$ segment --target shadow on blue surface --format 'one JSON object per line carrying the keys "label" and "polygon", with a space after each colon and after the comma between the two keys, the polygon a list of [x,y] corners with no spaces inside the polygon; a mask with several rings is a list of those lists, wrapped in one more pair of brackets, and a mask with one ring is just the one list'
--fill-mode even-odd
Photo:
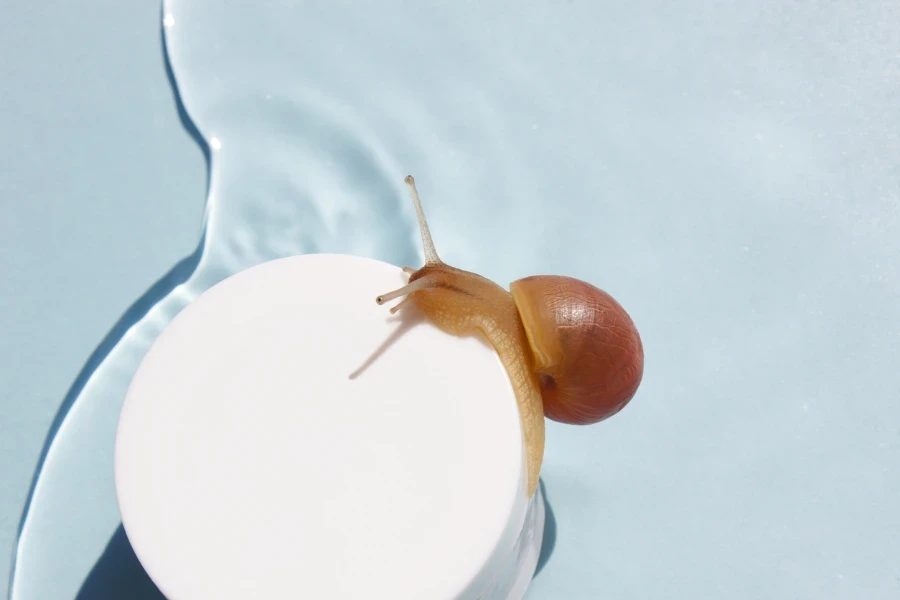
{"label": "shadow on blue surface", "polygon": [[534,578],[541,572],[548,562],[555,547],[557,535],[557,524],[545,486],[544,481],[541,479],[539,483],[545,502],[545,520],[541,550],[535,572]]}
{"label": "shadow on blue surface", "polygon": [[120,525],[108,544],[103,554],[94,566],[79,591],[76,600],[166,600],[165,596],[158,589],[141,566],[128,540],[123,527]]}

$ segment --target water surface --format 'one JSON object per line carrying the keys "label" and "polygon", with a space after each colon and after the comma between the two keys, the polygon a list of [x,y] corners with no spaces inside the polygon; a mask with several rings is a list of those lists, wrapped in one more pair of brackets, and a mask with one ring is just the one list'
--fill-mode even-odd
{"label": "water surface", "polygon": [[526,275],[555,272],[586,279],[612,293],[632,314],[643,336],[647,358],[644,384],[628,409],[602,424],[581,429],[550,424],[543,475],[557,525],[553,557],[543,567],[527,597],[537,599],[708,597],[749,598],[895,598],[900,591],[900,427],[898,349],[900,339],[899,144],[900,7],[894,3],[672,2],[536,2],[510,11],[508,3],[327,3],[173,0],[164,3],[162,18],[169,60],[186,113],[210,151],[210,186],[202,240],[197,251],[136,303],[98,350],[63,405],[38,472],[18,544],[12,599],[76,598],[119,533],[112,477],[112,446],[116,419],[130,378],[152,341],[179,310],[217,280],[265,260],[305,252],[345,252],[401,264],[420,264],[417,235],[402,176],[415,174],[442,259],[504,283]]}

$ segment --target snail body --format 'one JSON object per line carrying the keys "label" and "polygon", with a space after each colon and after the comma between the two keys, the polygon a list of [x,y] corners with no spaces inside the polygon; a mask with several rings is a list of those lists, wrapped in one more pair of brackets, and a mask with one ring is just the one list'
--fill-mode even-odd
{"label": "snail body", "polygon": [[415,305],[437,327],[447,333],[459,336],[478,333],[485,337],[498,354],[514,390],[523,431],[526,454],[528,496],[532,495],[537,488],[544,449],[545,429],[544,417],[563,423],[583,425],[599,422],[619,412],[635,395],[643,376],[643,351],[641,339],[633,322],[621,305],[607,293],[584,281],[564,276],[541,275],[526,277],[513,282],[509,291],[482,276],[444,264],[436,253],[412,176],[406,178],[416,210],[426,261],[421,269],[403,268],[410,276],[407,286],[376,297],[379,304],[404,296],[403,300],[390,310],[393,314],[409,303]]}

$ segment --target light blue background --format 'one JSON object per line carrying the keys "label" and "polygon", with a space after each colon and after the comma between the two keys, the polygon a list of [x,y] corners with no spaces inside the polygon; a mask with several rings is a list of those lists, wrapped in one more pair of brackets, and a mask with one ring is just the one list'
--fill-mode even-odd
{"label": "light blue background", "polygon": [[[898,425],[900,314],[900,93],[900,6],[893,2],[732,2],[531,3],[514,14],[500,1],[414,11],[395,1],[366,12],[356,3],[228,2],[174,1],[177,34],[171,38],[183,98],[204,135],[222,138],[212,175],[217,274],[287,253],[316,250],[354,252],[397,262],[410,257],[416,237],[401,177],[416,174],[442,257],[504,283],[535,272],[560,272],[592,280],[617,296],[639,324],[647,353],[646,379],[632,406],[595,429],[550,426],[543,477],[559,524],[558,548],[533,587],[534,597],[895,598],[900,590],[900,431]],[[108,4],[8,9],[3,49],[3,236],[3,402],[3,534],[10,537],[49,421],[86,358],[127,306],[197,244],[206,176],[201,154],[180,126],[162,64],[157,5],[120,10]],[[99,517],[74,523],[51,508],[37,516],[24,590],[45,590],[42,558],[87,551],[67,564],[57,590],[75,589],[112,532],[109,493],[98,499],[78,487],[69,464],[97,466],[90,480],[109,491],[108,458],[85,451],[76,461],[57,456],[44,500],[60,489],[76,516],[102,504]],[[66,448],[92,435],[92,410],[102,412],[95,446],[106,448],[114,389],[97,382]]]}
{"label": "light blue background", "polygon": [[0,597],[4,597],[13,541],[36,462],[53,416],[89,355],[132,302],[197,245],[205,197],[206,173],[202,152],[181,126],[164,68],[157,3],[69,0],[5,3],[0,20],[0,207],[0,431],[0,583]]}

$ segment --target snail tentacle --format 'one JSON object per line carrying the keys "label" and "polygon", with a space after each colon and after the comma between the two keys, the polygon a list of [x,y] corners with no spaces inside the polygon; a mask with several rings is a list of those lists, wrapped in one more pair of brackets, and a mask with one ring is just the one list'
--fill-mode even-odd
{"label": "snail tentacle", "polygon": [[430,278],[421,278],[393,291],[380,295],[376,297],[376,303],[380,305],[399,297],[408,295],[418,291],[436,286],[438,283]]}

